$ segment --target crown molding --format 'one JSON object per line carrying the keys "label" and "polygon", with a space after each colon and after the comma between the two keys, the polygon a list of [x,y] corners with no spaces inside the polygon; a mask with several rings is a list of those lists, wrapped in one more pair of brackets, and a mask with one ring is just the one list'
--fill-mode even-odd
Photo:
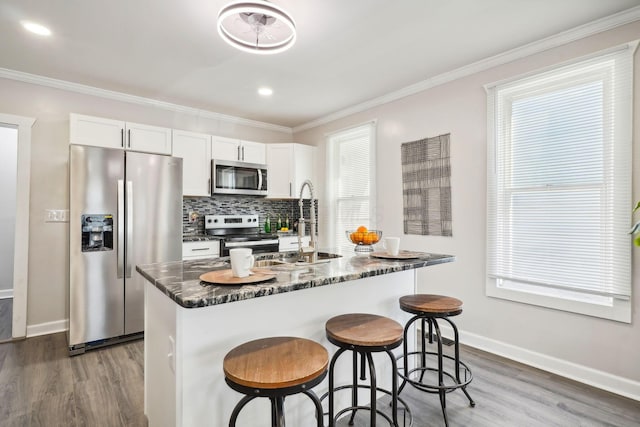
{"label": "crown molding", "polygon": [[292,128],[243,118],[185,106],[153,99],[95,87],[52,78],[4,68],[0,68],[0,78],[8,79],[88,95],[145,106],[158,108],[175,112],[236,124],[291,134]]}
{"label": "crown molding", "polygon": [[294,133],[306,130],[388,103],[464,77],[538,53],[596,34],[633,22],[640,20],[640,5],[618,13],[574,28],[540,40],[507,51],[421,81],[417,83],[398,90],[330,114],[292,128]]}

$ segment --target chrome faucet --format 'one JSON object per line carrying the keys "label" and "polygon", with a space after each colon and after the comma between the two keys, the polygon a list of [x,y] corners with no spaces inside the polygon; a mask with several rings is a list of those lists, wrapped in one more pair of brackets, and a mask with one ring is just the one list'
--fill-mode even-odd
{"label": "chrome faucet", "polygon": [[[313,185],[310,180],[305,180],[301,187],[299,199],[300,216],[298,230],[298,241],[300,260],[305,260],[312,263],[317,262],[318,254],[318,243],[316,237],[316,224],[315,205],[315,201]],[[306,251],[303,249],[301,240],[304,229],[304,225],[305,221],[303,213],[303,191],[306,185],[309,189],[311,199],[310,208],[310,246],[313,251]]]}

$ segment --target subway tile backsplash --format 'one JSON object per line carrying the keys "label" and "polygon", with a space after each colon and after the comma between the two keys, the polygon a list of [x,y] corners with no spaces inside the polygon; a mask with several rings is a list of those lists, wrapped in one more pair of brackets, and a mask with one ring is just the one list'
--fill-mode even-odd
{"label": "subway tile backsplash", "polygon": [[[262,231],[268,214],[273,226],[272,231],[275,231],[275,224],[279,214],[283,222],[288,217],[292,228],[294,221],[299,218],[299,210],[298,199],[268,199],[260,197],[229,195],[217,195],[213,197],[183,197],[183,234],[187,236],[204,234],[204,215],[211,215],[258,214]],[[310,200],[306,199],[303,206],[304,218],[309,220]],[[190,215],[194,211],[197,216],[196,222],[190,222]],[[317,214],[317,199],[316,201],[316,218]]]}

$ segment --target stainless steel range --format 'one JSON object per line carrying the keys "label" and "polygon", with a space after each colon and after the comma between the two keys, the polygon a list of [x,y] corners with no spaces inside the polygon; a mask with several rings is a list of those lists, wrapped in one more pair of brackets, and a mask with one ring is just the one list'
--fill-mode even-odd
{"label": "stainless steel range", "polygon": [[261,233],[261,229],[258,215],[205,215],[205,226],[206,234],[220,237],[220,256],[229,256],[229,249],[243,247],[252,249],[254,253],[278,252],[279,240],[277,234],[271,234]]}

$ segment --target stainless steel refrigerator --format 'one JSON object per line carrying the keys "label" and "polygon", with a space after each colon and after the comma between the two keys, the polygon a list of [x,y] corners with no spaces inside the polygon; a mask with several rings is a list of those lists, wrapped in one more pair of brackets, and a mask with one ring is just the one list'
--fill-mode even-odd
{"label": "stainless steel refrigerator", "polygon": [[68,344],[71,355],[80,354],[88,349],[139,337],[144,329],[144,280],[135,270],[135,265],[159,262],[180,260],[182,248],[182,159],[168,156],[86,146],[71,145],[69,163],[70,195],[70,214],[69,218],[70,236],[69,247],[70,271]]}

